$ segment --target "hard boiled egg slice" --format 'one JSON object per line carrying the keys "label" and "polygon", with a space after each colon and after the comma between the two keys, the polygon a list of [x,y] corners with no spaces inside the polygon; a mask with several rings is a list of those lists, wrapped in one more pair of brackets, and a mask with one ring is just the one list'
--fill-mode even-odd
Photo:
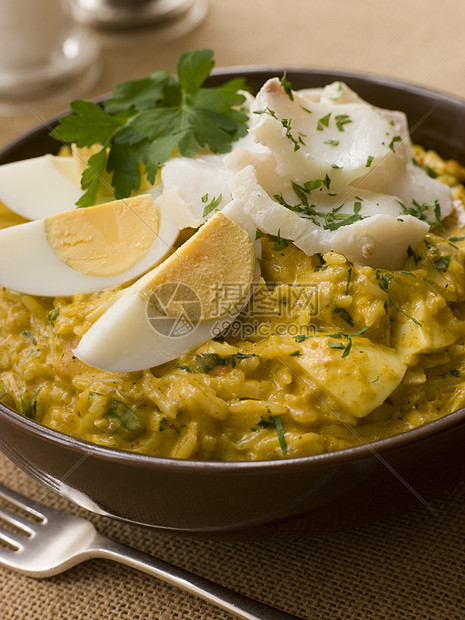
{"label": "hard boiled egg slice", "polygon": [[71,157],[46,155],[43,156],[6,164],[0,166],[0,200],[12,211],[29,220],[41,219],[74,208],[82,193],[79,180],[80,174],[76,160]]}
{"label": "hard boiled egg slice", "polygon": [[158,211],[150,195],[144,195],[91,207],[64,212],[45,219],[19,225],[0,231],[0,285],[26,293],[43,296],[60,296],[91,292],[128,281],[139,276],[155,265],[168,253],[177,237],[178,229],[167,212]]}
{"label": "hard boiled egg slice", "polygon": [[255,240],[255,228],[243,213],[239,202],[233,202],[222,212],[218,212],[169,258],[130,287],[91,327],[84,335],[74,353],[81,360],[91,366],[117,372],[130,372],[152,367],[168,362],[196,348],[204,342],[222,332],[234,319],[248,302],[259,273],[257,256],[261,248]]}

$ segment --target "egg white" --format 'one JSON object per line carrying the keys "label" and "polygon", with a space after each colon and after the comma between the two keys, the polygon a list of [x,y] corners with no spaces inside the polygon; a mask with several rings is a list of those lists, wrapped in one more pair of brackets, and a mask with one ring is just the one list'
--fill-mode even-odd
{"label": "egg white", "polygon": [[75,208],[76,203],[82,195],[82,190],[79,185],[79,173],[75,159],[71,157],[61,157],[49,155],[43,156],[0,165],[0,200],[12,211],[29,220],[38,220]]}
{"label": "egg white", "polygon": [[180,231],[167,210],[160,214],[160,227],[155,241],[141,260],[124,272],[108,277],[97,277],[84,274],[68,266],[57,257],[47,240],[44,225],[45,219],[34,221],[0,230],[0,285],[28,294],[42,296],[68,296],[77,293],[90,293],[111,286],[127,282],[139,276],[156,265],[171,249]]}

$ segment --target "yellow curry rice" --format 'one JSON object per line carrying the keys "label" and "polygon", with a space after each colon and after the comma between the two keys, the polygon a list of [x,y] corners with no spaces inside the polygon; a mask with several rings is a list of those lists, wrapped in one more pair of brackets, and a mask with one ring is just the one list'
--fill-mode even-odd
{"label": "yellow curry rice", "polygon": [[[208,341],[194,352],[164,366],[133,373],[114,373],[90,368],[74,357],[72,351],[79,339],[115,299],[124,287],[108,289],[89,295],[52,299],[29,296],[5,289],[0,290],[0,401],[45,426],[105,446],[153,455],[196,459],[251,460],[303,456],[336,450],[404,432],[452,412],[465,405],[465,211],[460,208],[444,221],[444,229],[435,228],[415,252],[410,251],[402,270],[392,272],[351,264],[344,256],[333,252],[309,257],[291,244],[284,248],[274,238],[262,236],[262,279],[259,286],[261,305],[244,313],[223,338]],[[378,377],[364,372],[366,342],[373,351],[397,350],[407,368],[400,385],[373,411],[364,417],[350,403],[374,398]],[[454,198],[465,204],[465,170],[455,162],[442,160],[436,153],[415,147],[416,159],[428,172],[454,188]],[[350,377],[351,383],[343,400],[323,389],[305,370],[305,360],[310,348],[318,360],[317,345],[331,361],[325,366],[326,380],[343,385]],[[0,228],[22,222],[2,206],[0,210]],[[310,303],[301,303],[295,296],[300,287],[313,295]]]}

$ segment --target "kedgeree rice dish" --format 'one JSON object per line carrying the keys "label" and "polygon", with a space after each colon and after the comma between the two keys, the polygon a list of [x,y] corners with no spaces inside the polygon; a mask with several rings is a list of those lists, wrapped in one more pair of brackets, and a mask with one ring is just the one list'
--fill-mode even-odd
{"label": "kedgeree rice dish", "polygon": [[337,450],[401,433],[465,407],[465,168],[411,143],[405,114],[372,106],[339,81],[317,89],[294,91],[285,75],[267,81],[254,98],[239,79],[214,89],[202,86],[213,66],[212,51],[202,50],[182,55],[176,77],[160,70],[144,80],[122,83],[102,106],[78,100],[53,133],[63,144],[60,153],[0,166],[0,401],[45,426],[96,444],[151,455],[186,459],[251,460],[297,457]]}

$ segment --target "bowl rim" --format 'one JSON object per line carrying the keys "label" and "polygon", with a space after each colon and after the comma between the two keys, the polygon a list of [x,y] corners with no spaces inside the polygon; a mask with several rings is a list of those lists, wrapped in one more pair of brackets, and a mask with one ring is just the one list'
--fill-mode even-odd
{"label": "bowl rim", "polygon": [[465,105],[465,98],[448,91],[434,88],[415,82],[367,71],[356,71],[341,69],[314,67],[291,67],[283,65],[274,65],[259,64],[255,65],[237,65],[214,68],[209,76],[216,78],[247,75],[256,76],[273,73],[277,76],[284,73],[296,75],[303,77],[311,75],[321,78],[332,78],[336,81],[341,81],[345,78],[353,80],[361,80],[382,87],[398,88],[405,92],[422,96],[428,95],[436,99],[440,98],[448,102],[454,102],[460,105]]}
{"label": "bowl rim", "polygon": [[85,457],[97,457],[102,460],[127,464],[129,463],[149,469],[167,468],[182,471],[200,468],[210,471],[224,470],[229,473],[239,470],[266,470],[278,468],[299,469],[303,467],[336,465],[348,461],[356,461],[374,457],[384,463],[384,455],[404,447],[406,444],[411,445],[440,435],[465,424],[465,407],[416,428],[382,439],[330,452],[307,456],[251,461],[240,460],[234,461],[179,459],[149,455],[108,447],[69,435],[42,425],[22,415],[0,402],[0,420],[42,440],[70,450]]}
{"label": "bowl rim", "polygon": [[[297,469],[328,466],[371,458],[377,458],[383,463],[383,455],[409,445],[433,438],[465,424],[465,407],[416,428],[385,438],[331,452],[307,456],[253,461],[231,461],[180,459],[149,455],[108,447],[71,436],[45,426],[26,417],[0,402],[0,420],[44,441],[55,444],[85,457],[97,457],[102,460],[149,469],[167,468],[181,472],[202,469],[211,472],[222,471],[226,474],[241,471]],[[236,66],[214,68],[208,81],[238,77],[255,78],[286,73],[290,75],[305,77],[315,76],[324,80],[359,80],[376,86],[397,89],[415,96],[431,98],[463,108],[465,113],[465,99],[453,94],[415,83],[366,72],[319,68],[287,67],[279,65],[236,65]],[[18,136],[0,149],[0,161],[8,157],[11,153],[52,128],[70,110],[65,110]],[[97,102],[103,101],[109,94],[105,94],[93,99]]]}

